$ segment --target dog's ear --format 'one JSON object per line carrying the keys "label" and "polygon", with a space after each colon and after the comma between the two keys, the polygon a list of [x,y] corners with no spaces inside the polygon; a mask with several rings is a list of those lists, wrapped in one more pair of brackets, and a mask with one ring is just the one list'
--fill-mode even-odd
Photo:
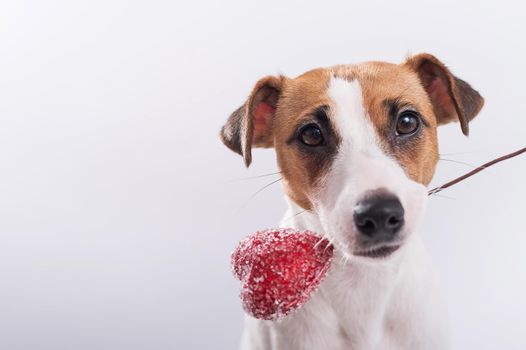
{"label": "dog's ear", "polygon": [[423,53],[408,58],[404,64],[416,71],[432,103],[439,126],[454,121],[459,121],[461,126],[462,132],[467,136],[469,133],[469,127],[468,123],[478,114],[484,104],[484,100],[479,93],[475,90],[466,82],[454,76],[444,64],[436,58],[429,54]]}
{"label": "dog's ear", "polygon": [[268,76],[258,81],[252,91],[249,97],[245,103],[231,114],[226,123],[221,129],[220,136],[223,143],[229,148],[235,152],[243,156],[245,164],[248,168],[252,160],[251,151],[251,147],[264,147],[268,148],[273,146],[273,137],[272,133],[273,121],[281,91],[284,78],[280,77]]}

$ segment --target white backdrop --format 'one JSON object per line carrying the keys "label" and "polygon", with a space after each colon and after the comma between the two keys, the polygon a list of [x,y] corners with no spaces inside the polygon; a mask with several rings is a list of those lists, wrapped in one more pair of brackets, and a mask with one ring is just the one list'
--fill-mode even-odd
{"label": "white backdrop", "polygon": [[[456,124],[440,130],[440,150],[447,158],[475,165],[526,145],[526,43],[525,10],[519,3],[470,1],[311,2],[299,1],[184,2],[170,1],[1,1],[0,5],[0,349],[100,350],[228,349],[236,348],[243,323],[237,284],[229,270],[229,255],[238,240],[255,230],[276,225],[284,208],[280,185],[271,186],[247,202],[248,197],[275,177],[252,180],[235,180],[277,171],[272,150],[255,151],[253,167],[245,171],[241,159],[222,146],[216,135],[229,114],[241,104],[258,77],[279,73],[294,76],[314,67],[374,59],[400,62],[408,53],[432,52],[486,97],[486,107],[471,127],[471,136],[465,139]],[[430,200],[423,233],[441,275],[450,304],[453,349],[526,349],[526,259],[525,198],[526,156],[496,166]],[[439,184],[470,170],[470,166],[442,160],[433,184]]]}

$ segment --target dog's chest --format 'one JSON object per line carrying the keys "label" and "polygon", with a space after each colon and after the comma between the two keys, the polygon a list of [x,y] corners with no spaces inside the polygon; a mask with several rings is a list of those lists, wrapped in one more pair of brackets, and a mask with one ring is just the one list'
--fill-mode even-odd
{"label": "dog's chest", "polygon": [[390,266],[380,271],[376,269],[371,270],[366,267],[354,268],[350,266],[333,266],[331,273],[306,307],[291,317],[286,328],[295,328],[294,334],[308,328],[310,336],[295,340],[303,344],[299,348],[307,349],[322,345],[331,349],[401,349],[398,339],[406,339],[409,331],[407,324],[400,322],[410,316],[402,313],[402,309],[392,308],[393,302],[393,290],[398,277]]}
{"label": "dog's chest", "polygon": [[[433,274],[428,261],[426,252],[419,237],[416,235],[401,248],[398,259],[391,259],[387,262],[370,264],[347,261],[337,254],[334,258],[330,271],[311,300],[298,311],[279,322],[257,320],[247,317],[242,349],[280,350],[319,349],[349,350],[448,349],[446,333],[442,304],[437,294]],[[309,215],[297,216],[293,215],[296,211],[290,211],[284,216],[289,220],[283,220],[282,226],[322,232],[320,223]]]}
{"label": "dog's chest", "polygon": [[[443,320],[440,314],[442,306],[433,295],[431,283],[426,287],[414,285],[403,276],[395,276],[391,279],[385,277],[384,273],[388,273],[389,268],[381,272],[351,270],[345,271],[336,267],[322,284],[311,300],[301,309],[280,322],[271,322],[248,319],[245,337],[245,344],[251,344],[245,349],[285,349],[289,350],[298,349],[372,350],[423,349],[448,349]],[[413,273],[402,269],[401,272]]]}

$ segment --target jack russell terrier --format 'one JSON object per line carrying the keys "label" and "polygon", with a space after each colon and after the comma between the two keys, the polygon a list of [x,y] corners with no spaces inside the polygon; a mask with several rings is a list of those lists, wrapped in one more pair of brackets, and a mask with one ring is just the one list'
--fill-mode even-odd
{"label": "jack russell terrier", "polygon": [[289,208],[280,226],[313,231],[323,235],[334,245],[335,255],[329,273],[309,302],[300,309],[280,322],[258,320],[247,316],[241,349],[273,350],[318,349],[394,350],[399,349],[447,349],[449,345],[446,319],[433,273],[420,237],[414,232],[425,207],[427,195],[426,187],[432,179],[438,158],[437,126],[459,120],[463,134],[468,135],[468,124],[482,108],[484,100],[468,83],[454,76],[441,61],[429,54],[418,54],[397,65],[383,62],[372,62],[315,69],[293,79],[282,76],[268,76],[257,82],[246,102],[231,115],[221,131],[221,139],[227,147],[243,156],[246,166],[251,165],[251,147],[274,147]]}

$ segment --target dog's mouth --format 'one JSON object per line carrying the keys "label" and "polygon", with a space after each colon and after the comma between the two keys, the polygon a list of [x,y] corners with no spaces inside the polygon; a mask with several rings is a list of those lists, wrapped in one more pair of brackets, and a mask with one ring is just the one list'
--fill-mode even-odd
{"label": "dog's mouth", "polygon": [[390,246],[383,246],[372,249],[364,250],[352,253],[354,254],[352,255],[358,256],[378,259],[381,258],[385,258],[389,256],[397,250],[400,246],[401,245],[392,245]]}

